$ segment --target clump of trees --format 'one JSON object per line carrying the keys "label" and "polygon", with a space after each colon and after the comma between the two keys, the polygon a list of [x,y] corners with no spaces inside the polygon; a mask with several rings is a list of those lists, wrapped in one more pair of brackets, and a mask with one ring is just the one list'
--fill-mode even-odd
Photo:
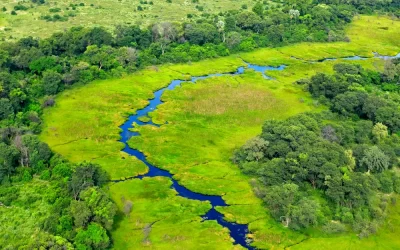
{"label": "clump of trees", "polygon": [[[391,84],[386,72],[380,73],[364,69],[360,66],[349,64],[336,64],[334,75],[318,74],[307,80],[300,81],[312,95],[329,106],[331,110],[315,114],[311,113],[301,114],[282,121],[270,120],[264,124],[261,135],[249,141],[234,153],[233,160],[245,174],[255,177],[252,183],[255,192],[265,203],[271,215],[285,226],[296,230],[318,225],[322,225],[326,232],[337,233],[352,229],[358,233],[359,237],[365,237],[375,232],[386,215],[391,193],[400,193],[400,177],[395,170],[399,162],[400,150],[398,133],[400,129],[396,122],[398,91],[382,92],[383,84]],[[393,60],[390,64],[398,65],[398,60]],[[382,112],[389,114],[382,119]]]}
{"label": "clump of trees", "polygon": [[[34,249],[47,248],[54,246],[69,249],[73,246],[82,249],[107,249],[111,244],[109,232],[112,228],[116,211],[116,207],[102,186],[109,181],[108,175],[98,165],[90,163],[72,164],[52,152],[46,143],[41,142],[37,136],[22,128],[12,127],[0,128],[0,205],[10,208],[15,206],[26,209],[30,209],[30,203],[40,199],[47,203],[51,208],[49,215],[37,222],[38,232],[33,241],[27,241],[25,247]],[[21,198],[17,188],[32,181],[33,179],[48,183],[49,187],[46,193],[28,198]]]}
{"label": "clump of trees", "polygon": [[38,249],[43,248],[50,248],[55,245],[61,248],[69,249],[73,246],[80,249],[107,249],[111,244],[109,232],[112,228],[116,211],[116,206],[102,187],[109,179],[106,173],[98,165],[85,162],[80,164],[72,164],[52,152],[46,144],[39,141],[37,137],[29,134],[19,135],[17,131],[2,130],[0,141],[0,205],[8,207],[16,206],[29,208],[29,202],[35,201],[27,199],[26,204],[21,204],[18,191],[15,187],[31,181],[33,178],[48,182],[51,187],[42,198],[50,205],[51,211],[47,217],[37,223],[40,231],[32,242],[28,242],[25,247]]}

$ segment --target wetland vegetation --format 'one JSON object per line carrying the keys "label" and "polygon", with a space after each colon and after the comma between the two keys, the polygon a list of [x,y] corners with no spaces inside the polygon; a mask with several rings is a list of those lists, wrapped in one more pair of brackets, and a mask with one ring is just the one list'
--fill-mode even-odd
{"label": "wetland vegetation", "polygon": [[[117,6],[111,6],[111,1],[104,1],[105,9],[100,8],[98,1],[75,2],[29,1],[5,4],[0,24],[13,30],[13,38],[5,28],[1,32],[4,41],[0,44],[0,214],[1,248],[100,249],[182,248],[187,249],[252,249],[288,248],[293,249],[353,249],[398,248],[399,209],[396,200],[400,191],[398,171],[399,138],[398,88],[400,73],[399,59],[393,59],[400,51],[400,22],[397,2],[364,3],[302,2],[285,3],[268,2],[187,1],[183,3],[174,0],[165,2],[139,2],[131,21],[104,18],[81,27],[73,27],[108,10],[108,14],[123,13],[131,1],[119,1]],[[54,26],[56,31],[62,24],[73,28],[53,34],[47,27]],[[43,24],[40,39],[32,25]],[[136,22],[146,14],[150,25]],[[385,12],[389,15],[357,15],[362,13]],[[180,13],[166,17],[165,10]],[[51,13],[50,18],[40,18],[45,11]]]}

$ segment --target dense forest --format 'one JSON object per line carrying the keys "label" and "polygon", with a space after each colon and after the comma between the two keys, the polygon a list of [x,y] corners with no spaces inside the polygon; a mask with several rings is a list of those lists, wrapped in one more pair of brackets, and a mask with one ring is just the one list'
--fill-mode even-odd
{"label": "dense forest", "polygon": [[400,193],[400,178],[397,169],[400,152],[399,139],[400,123],[400,112],[397,104],[400,96],[398,90],[400,71],[400,59],[386,61],[384,73],[367,70],[357,65],[345,64],[334,65],[335,75],[328,75],[319,73],[311,78],[298,81],[319,101],[330,107],[330,111],[319,113],[301,114],[282,121],[270,120],[265,123],[261,135],[249,141],[235,153],[233,159],[245,174],[254,177],[253,186],[257,196],[264,200],[272,216],[288,227],[298,230],[317,225],[323,226],[325,232],[336,233],[353,230],[362,238],[376,232],[386,215],[388,203],[396,203],[396,196],[392,193]]}
{"label": "dense forest", "polygon": [[[377,10],[399,16],[399,1],[363,2],[334,1],[288,2],[281,8],[274,8],[260,2],[248,10],[226,12],[216,16],[207,16],[182,24],[163,22],[145,28],[137,26],[117,26],[113,33],[101,27],[92,28],[76,27],[45,39],[28,37],[13,43],[3,41],[0,46],[0,206],[11,207],[16,205],[28,209],[36,202],[43,201],[51,208],[50,213],[38,222],[44,233],[30,242],[21,244],[30,248],[55,248],[104,249],[111,245],[109,231],[112,227],[117,208],[102,187],[109,179],[99,166],[89,163],[71,164],[53,152],[37,136],[41,129],[41,116],[44,108],[55,105],[54,95],[75,84],[84,84],[96,79],[118,77],[149,65],[194,61],[223,56],[242,51],[249,51],[261,47],[271,47],[304,41],[347,41],[343,29],[356,13],[368,13]],[[271,212],[278,220],[284,219],[287,226],[297,229],[334,219],[353,226],[355,230],[371,230],[384,214],[388,199],[385,193],[400,192],[400,180],[392,169],[400,152],[397,133],[400,128],[400,114],[397,108],[400,63],[394,61],[387,63],[384,75],[348,65],[337,65],[333,76],[320,74],[299,83],[308,87],[310,92],[323,103],[331,107],[331,113],[301,115],[285,121],[270,121],[265,124],[262,135],[246,144],[235,156],[235,161],[245,173],[256,177],[255,190],[267,202]],[[50,184],[42,195],[22,196],[21,186],[39,180]],[[334,230],[339,230],[341,224],[328,224]],[[265,186],[274,186],[267,192],[263,190]],[[131,203],[127,201],[127,214]]]}

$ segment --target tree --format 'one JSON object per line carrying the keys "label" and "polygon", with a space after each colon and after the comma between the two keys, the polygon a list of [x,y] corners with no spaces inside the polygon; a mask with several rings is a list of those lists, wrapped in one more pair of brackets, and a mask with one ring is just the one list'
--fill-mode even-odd
{"label": "tree", "polygon": [[263,159],[264,157],[264,152],[269,144],[269,142],[260,137],[256,137],[252,139],[246,142],[246,143],[240,150],[236,152],[234,159],[235,162],[248,161],[259,161]]}
{"label": "tree", "polygon": [[81,41],[85,46],[86,47],[91,45],[95,45],[99,47],[103,45],[111,45],[113,40],[113,38],[110,32],[108,32],[105,28],[101,27],[94,27],[85,32],[83,36]]}
{"label": "tree", "polygon": [[396,132],[400,129],[400,112],[396,106],[395,105],[391,105],[391,106],[388,105],[377,109],[376,114],[376,121],[386,125],[391,131]]}
{"label": "tree", "polygon": [[91,213],[90,217],[92,221],[98,223],[108,230],[111,230],[114,221],[114,217],[116,213],[116,205],[112,202],[110,198],[104,191],[97,187],[91,187],[81,192],[80,197],[81,201],[85,203],[88,208],[90,209]]}
{"label": "tree", "polygon": [[384,77],[390,82],[398,82],[400,79],[400,64],[396,65],[394,62],[394,60],[387,60],[385,61],[384,70]]}
{"label": "tree", "polygon": [[284,223],[285,227],[289,227],[292,219],[292,209],[296,202],[299,196],[298,187],[296,184],[284,184],[280,186],[272,186],[268,191],[264,198],[264,202],[265,201],[270,210],[272,215],[276,218],[280,220]]}
{"label": "tree", "polygon": [[18,165],[19,152],[15,146],[9,146],[4,143],[0,142],[0,184],[3,179],[7,177],[7,178],[11,177],[9,176],[14,173],[15,169]]}
{"label": "tree", "polygon": [[333,100],[332,102],[333,104],[331,108],[334,112],[337,112],[344,115],[349,116],[355,115],[360,116],[363,114],[363,106],[368,95],[366,93],[358,91],[349,91],[342,94],[337,95]]}
{"label": "tree", "polygon": [[377,146],[373,146],[371,147],[365,151],[365,154],[361,161],[361,164],[365,165],[367,168],[369,173],[370,172],[381,172],[387,169],[388,169],[390,160],[388,156],[386,156]]}
{"label": "tree", "polygon": [[29,47],[31,48],[27,48],[21,49],[21,50],[16,56],[12,57],[12,61],[16,67],[20,68],[21,69],[29,69],[29,67],[30,63],[38,59],[43,56],[43,53],[38,48],[34,47]]}
{"label": "tree", "polygon": [[233,16],[229,16],[225,18],[225,31],[228,32],[232,32],[236,30],[237,28],[236,24],[236,20]]}
{"label": "tree", "polygon": [[74,200],[71,203],[70,208],[70,212],[72,216],[74,219],[74,223],[75,227],[86,227],[86,226],[90,221],[90,219],[92,215],[92,213],[86,202]]}
{"label": "tree", "polygon": [[0,68],[1,70],[2,66],[6,64],[9,60],[9,55],[7,51],[0,49]]}
{"label": "tree", "polygon": [[[15,144],[20,151],[21,153],[21,157],[23,157],[23,163],[22,165],[34,167],[35,166],[41,162],[48,162],[52,156],[52,152],[49,147],[46,143],[40,141],[38,137],[36,135],[32,135],[26,134],[28,135],[23,135],[21,138],[21,143],[17,143]],[[15,140],[16,143],[19,140]]]}
{"label": "tree", "polygon": [[106,69],[110,69],[116,66],[116,60],[114,55],[115,51],[114,47],[109,46],[105,46],[99,47],[96,45],[90,45],[92,46],[88,46],[84,54],[88,61],[89,62],[93,65],[99,66],[98,67],[100,71],[102,68]]}
{"label": "tree", "polygon": [[258,15],[253,12],[245,11],[243,11],[236,16],[236,22],[237,26],[244,30],[251,30],[257,33],[261,31],[261,19]]}
{"label": "tree", "polygon": [[290,10],[289,11],[289,15],[290,19],[292,19],[297,20],[300,15],[300,12],[298,10],[292,9]]}
{"label": "tree", "polygon": [[75,237],[75,244],[78,250],[79,249],[107,249],[110,244],[110,240],[105,229],[100,226],[100,225],[96,223],[92,223],[86,228],[88,229],[80,229]]}
{"label": "tree", "polygon": [[60,89],[61,85],[62,76],[58,73],[53,71],[45,71],[43,74],[43,79],[42,79],[44,91],[45,94],[50,95],[54,95],[58,93]]}
{"label": "tree", "polygon": [[138,52],[135,48],[129,47],[120,47],[118,51],[118,60],[121,65],[125,67],[129,67],[134,66],[136,65],[138,56]]}
{"label": "tree", "polygon": [[264,8],[261,2],[258,2],[253,6],[252,11],[258,15],[260,17],[262,17],[263,16]]}
{"label": "tree", "polygon": [[387,126],[386,126],[383,124],[378,122],[378,123],[375,124],[372,130],[372,133],[378,142],[387,137],[388,135],[388,131]]}
{"label": "tree", "polygon": [[229,32],[227,35],[226,40],[226,44],[228,48],[232,50],[233,49],[240,45],[241,41],[242,41],[242,37],[240,33],[236,32]]}
{"label": "tree", "polygon": [[219,33],[222,35],[222,41],[224,44],[226,39],[225,36],[225,22],[223,20],[219,20],[216,25]]}
{"label": "tree", "polygon": [[321,212],[320,211],[320,206],[318,202],[309,198],[305,197],[300,200],[293,208],[291,212],[291,213],[292,220],[291,227],[296,229],[299,228],[306,228],[310,226],[315,225],[318,223],[318,216]]}
{"label": "tree", "polygon": [[15,111],[19,111],[23,108],[25,103],[27,100],[27,96],[24,91],[20,88],[16,88],[12,90],[9,95],[10,101],[12,104]]}
{"label": "tree", "polygon": [[57,65],[57,57],[51,56],[47,56],[49,57],[40,57],[40,58],[36,60],[31,62],[29,65],[29,69],[33,72],[42,73],[43,71],[50,70],[53,68]]}
{"label": "tree", "polygon": [[192,44],[202,45],[206,43],[212,43],[218,41],[218,33],[217,29],[213,25],[206,23],[203,23],[199,24],[190,24],[186,25],[185,30],[185,38]]}
{"label": "tree", "polygon": [[353,157],[353,153],[352,150],[349,149],[344,151],[346,159],[348,170],[353,171],[355,168],[356,164],[356,160],[354,156]]}
{"label": "tree", "polygon": [[0,101],[0,120],[6,119],[15,112],[12,105],[9,99],[3,98],[1,98]]}
{"label": "tree", "polygon": [[75,200],[78,200],[79,194],[84,190],[89,187],[96,186],[101,186],[108,181],[108,177],[106,172],[99,167],[98,165],[90,163],[85,162],[78,165],[72,175],[71,179],[68,184],[70,192],[71,192]]}
{"label": "tree", "polygon": [[322,137],[327,140],[331,142],[336,142],[338,141],[338,137],[337,137],[335,129],[330,125],[329,125],[322,127]]}

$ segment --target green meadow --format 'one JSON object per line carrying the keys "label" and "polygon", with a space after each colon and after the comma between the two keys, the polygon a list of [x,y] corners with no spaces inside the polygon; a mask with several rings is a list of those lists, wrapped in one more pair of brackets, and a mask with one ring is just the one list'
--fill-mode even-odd
{"label": "green meadow", "polygon": [[[159,21],[176,21],[182,22],[188,19],[188,13],[194,17],[199,16],[205,13],[214,14],[229,10],[241,9],[242,5],[247,4],[250,9],[254,2],[250,0],[239,1],[225,0],[211,1],[213,0],[201,0],[199,4],[189,0],[172,0],[170,3],[165,0],[161,1],[157,0],[150,1],[128,0],[82,0],[48,1],[42,5],[35,5],[28,1],[19,1],[5,0],[0,2],[0,8],[6,7],[7,11],[0,13],[0,38],[4,38],[8,40],[18,38],[30,36],[37,37],[47,37],[57,31],[62,31],[71,27],[81,25],[86,27],[103,26],[112,29],[119,24],[138,24],[142,26],[146,26]],[[62,17],[67,17],[67,21],[46,21],[42,17],[47,15],[49,16],[58,15]],[[26,10],[17,11],[17,15],[11,15],[11,12],[17,4],[21,4],[29,8]],[[58,8],[61,10],[54,12],[54,10]],[[146,2],[146,4],[141,4],[140,2]],[[143,10],[138,10],[139,6]],[[80,3],[84,3],[83,7]]]}
{"label": "green meadow", "polygon": [[[372,52],[392,55],[400,52],[400,21],[394,21],[381,17],[364,16],[357,19],[347,30],[351,43],[305,43],[274,49],[267,49],[184,65],[165,65],[146,69],[119,79],[97,81],[65,91],[57,97],[55,107],[46,110],[44,117],[45,125],[41,137],[54,150],[75,163],[86,160],[98,163],[111,174],[112,179],[123,179],[147,172],[146,166],[136,159],[120,152],[124,144],[119,142],[120,125],[125,121],[128,115],[146,106],[154,91],[166,86],[174,79],[188,79],[193,76],[236,71],[238,67],[245,65],[244,61],[262,65],[287,65],[283,71],[266,71],[274,80],[264,79],[261,74],[250,70],[241,75],[232,75],[199,80],[196,84],[186,83],[172,91],[166,91],[162,98],[164,103],[150,115],[154,123],[167,124],[160,127],[144,126],[135,128],[141,135],[130,140],[129,145],[144,152],[151,163],[174,174],[174,178],[191,190],[205,194],[221,195],[229,206],[216,208],[230,221],[249,224],[254,246],[261,249],[335,249],[339,247],[346,249],[361,249],[365,248],[390,249],[400,245],[397,239],[399,209],[394,207],[386,226],[376,235],[362,241],[352,234],[333,237],[324,235],[318,228],[309,232],[297,232],[286,229],[271,218],[262,203],[253,193],[250,182],[230,160],[234,150],[259,133],[266,119],[283,119],[302,112],[318,112],[326,108],[317,102],[300,86],[293,84],[297,80],[309,77],[318,72],[332,72],[333,65],[339,62],[361,64],[368,68],[382,70],[383,62],[373,56]],[[228,231],[213,221],[202,222],[201,216],[211,207],[207,202],[188,200],[176,195],[175,191],[170,189],[171,181],[166,178],[159,177],[140,180],[134,179],[108,185],[111,195],[121,210],[123,206],[122,199],[132,200],[133,210],[129,217],[120,215],[112,235],[115,249],[135,249],[139,248],[160,249],[214,249],[216,245],[221,249],[241,249],[232,244]],[[340,58],[354,55],[372,57],[366,60],[354,61],[343,60],[312,62],[324,58]]]}

